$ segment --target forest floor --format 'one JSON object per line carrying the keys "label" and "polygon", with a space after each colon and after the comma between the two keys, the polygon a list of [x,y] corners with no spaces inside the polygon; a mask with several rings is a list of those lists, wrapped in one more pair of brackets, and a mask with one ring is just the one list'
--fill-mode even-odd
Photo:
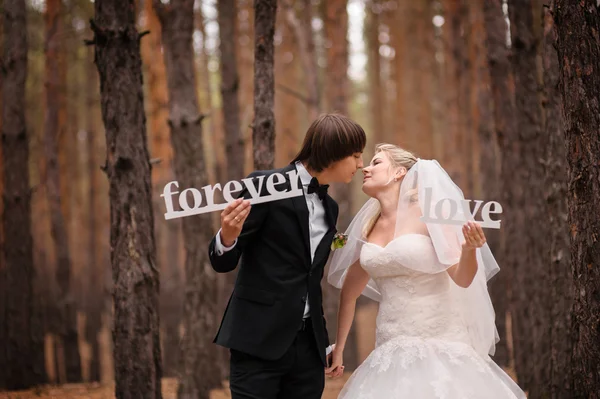
{"label": "forest floor", "polygon": [[[89,383],[85,384],[70,384],[50,386],[43,386],[33,390],[6,392],[0,392],[0,399],[78,399],[82,398],[89,399],[111,399],[115,398],[113,385],[104,385],[97,383]],[[347,372],[344,377],[333,380],[329,379],[326,382],[326,387],[322,399],[336,399],[344,383],[351,374]],[[177,399],[177,380],[173,378],[165,378],[162,385],[163,395],[163,399]],[[231,398],[228,389],[217,390],[213,391],[211,395],[211,399],[227,399]]]}

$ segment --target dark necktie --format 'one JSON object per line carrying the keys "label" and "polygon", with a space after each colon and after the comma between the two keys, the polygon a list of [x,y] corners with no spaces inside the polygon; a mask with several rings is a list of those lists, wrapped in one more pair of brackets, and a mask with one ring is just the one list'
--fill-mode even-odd
{"label": "dark necktie", "polygon": [[315,193],[317,193],[320,200],[323,200],[326,196],[329,185],[320,185],[317,178],[313,176],[307,190],[308,194]]}

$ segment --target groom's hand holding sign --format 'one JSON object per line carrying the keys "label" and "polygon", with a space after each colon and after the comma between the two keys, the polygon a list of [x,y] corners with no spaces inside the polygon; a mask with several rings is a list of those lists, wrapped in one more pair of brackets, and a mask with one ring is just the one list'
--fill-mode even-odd
{"label": "groom's hand holding sign", "polygon": [[241,233],[244,223],[250,212],[251,206],[249,201],[238,198],[227,206],[221,213],[221,229],[220,236],[222,244],[226,247],[230,247],[235,244],[236,239]]}

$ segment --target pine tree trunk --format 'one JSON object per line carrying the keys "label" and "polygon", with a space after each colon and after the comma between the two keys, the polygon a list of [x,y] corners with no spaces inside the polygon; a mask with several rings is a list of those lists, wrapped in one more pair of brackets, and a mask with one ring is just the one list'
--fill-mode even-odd
{"label": "pine tree trunk", "polygon": [[2,157],[4,164],[3,222],[5,267],[5,313],[1,327],[4,331],[3,350],[5,354],[1,367],[5,368],[6,387],[10,390],[29,388],[40,382],[36,377],[32,366],[34,356],[33,349],[31,317],[32,317],[34,269],[33,264],[33,246],[31,230],[31,211],[28,161],[29,162],[28,136],[25,123],[25,86],[27,74],[27,50],[28,52],[26,5],[25,0],[5,0],[2,14],[4,31],[4,51],[2,59]]}
{"label": "pine tree trunk", "polygon": [[544,382],[545,391],[543,393],[547,397],[559,399],[570,396],[572,380],[572,342],[570,334],[572,304],[574,288],[570,265],[570,252],[567,198],[568,194],[568,168],[563,128],[564,124],[560,87],[560,77],[559,62],[556,47],[556,29],[552,14],[555,9],[555,0],[549,8],[545,8],[543,46],[544,92],[544,134],[547,138],[545,179],[547,183],[545,193],[547,219],[548,221],[549,270],[551,291],[547,293],[550,304],[550,329],[549,334],[551,339],[549,380]]}
{"label": "pine tree trunk", "polygon": [[[333,0],[325,2],[325,31],[326,39],[330,45],[327,51],[327,70],[326,74],[327,88],[326,101],[330,112],[338,112],[348,116],[348,94],[350,82],[347,75],[348,65],[348,43],[347,39],[348,25],[347,0]],[[352,190],[351,185],[339,183],[332,186],[332,196],[339,204],[339,215],[337,223],[338,230],[345,231],[351,221],[352,213]],[[339,304],[339,291],[323,280],[322,286],[324,301],[323,305],[326,319],[330,342],[335,342],[335,336],[337,329],[337,316]],[[350,370],[355,369],[358,365],[356,345],[356,333],[354,328],[350,331],[345,357],[346,367]]]}
{"label": "pine tree trunk", "polygon": [[[212,181],[223,182],[227,181],[227,168],[223,114],[216,112],[217,108],[213,100],[213,89],[211,85],[212,80],[210,71],[208,65],[211,55],[207,44],[210,39],[207,35],[205,26],[206,20],[202,8],[196,9],[196,24],[202,36],[200,56],[195,60],[198,64],[198,75],[200,78],[200,108],[205,110],[205,113],[212,115],[207,121],[209,127],[209,131],[208,135],[211,139],[212,150],[207,154],[213,156],[209,158],[213,163],[211,166],[212,176]],[[219,215],[215,213],[213,219],[213,223],[216,230],[220,225]],[[240,138],[242,141],[241,151],[242,156],[245,152],[245,139],[240,129]],[[239,108],[240,86],[240,77],[238,73],[238,106]],[[236,55],[239,49],[237,44],[239,40],[234,41]],[[234,24],[234,31],[237,38],[238,36],[236,26]],[[235,11],[232,23],[236,24]],[[239,63],[236,56],[236,72]],[[242,174],[244,174],[244,164],[242,164]],[[238,113],[239,120],[241,113]]]}
{"label": "pine tree trunk", "polygon": [[411,102],[415,107],[414,112],[406,116],[414,120],[413,128],[409,130],[414,139],[414,147],[409,148],[423,158],[431,159],[433,155],[433,136],[432,99],[435,94],[432,88],[432,77],[434,73],[434,64],[435,60],[434,47],[435,32],[432,20],[434,15],[433,10],[433,0],[420,0],[411,2],[410,13],[413,17],[412,21],[415,25],[415,40],[410,46],[415,66],[414,86],[411,95]]}
{"label": "pine tree trunk", "polygon": [[448,163],[445,168],[456,183],[466,191],[468,180],[466,167],[463,161],[465,145],[465,137],[466,129],[464,117],[465,102],[464,95],[464,83],[463,68],[465,64],[466,52],[463,17],[466,12],[464,8],[463,0],[443,0],[442,4],[445,22],[442,28],[444,41],[444,64],[445,74],[444,78],[445,88],[446,120],[447,132],[445,141],[447,145],[446,151]]}
{"label": "pine tree trunk", "polygon": [[166,71],[162,52],[163,50],[160,23],[151,1],[145,1],[143,5],[144,9],[145,30],[151,33],[141,41],[141,52],[148,79],[147,84],[149,95],[149,144],[151,157],[160,161],[152,166],[152,184],[154,189],[153,202],[158,265],[161,272],[160,309],[163,368],[163,377],[176,377],[180,362],[179,333],[179,326],[182,316],[181,278],[179,272],[179,265],[172,256],[175,251],[170,245],[173,240],[173,234],[177,235],[178,220],[169,224],[164,218],[160,195],[165,184],[173,179],[172,162],[173,157],[169,134],[168,119],[168,95]]}
{"label": "pine tree trunk", "polygon": [[[508,28],[502,9],[502,0],[484,0],[484,12],[486,32],[486,47],[490,76],[490,85],[493,102],[493,119],[495,131],[494,135],[497,141],[500,153],[497,162],[498,180],[490,182],[495,184],[503,179],[508,186],[512,184],[509,177],[502,170],[502,158],[511,156],[509,144],[505,137],[516,138],[517,127],[515,117],[514,96],[511,86],[512,74],[508,48],[506,44],[506,37]],[[495,361],[502,366],[510,366],[510,360],[514,355],[509,351],[508,334],[506,321],[511,295],[511,285],[507,283],[512,280],[512,269],[517,260],[518,254],[511,250],[507,251],[503,248],[503,235],[515,236],[507,232],[512,228],[511,224],[505,224],[503,231],[499,232],[496,242],[489,242],[502,266],[502,271],[490,281],[489,288],[496,314],[496,325],[501,339],[496,345]],[[489,193],[489,199],[499,201],[506,205],[506,191],[501,189],[496,194]],[[493,194],[497,195],[496,199],[492,198]],[[487,151],[482,150],[482,155]]]}
{"label": "pine tree trunk", "polygon": [[598,212],[600,195],[600,140],[598,134],[600,130],[600,37],[600,16],[598,4],[593,0],[574,2],[558,0],[555,15],[558,37],[558,55],[565,122],[565,134],[568,165],[568,202],[571,248],[571,265],[575,288],[574,304],[571,329],[573,348],[573,360],[572,367],[574,380],[570,396],[580,398],[600,398],[600,307],[598,296],[600,290],[600,245],[597,238],[600,227],[600,216]]}
{"label": "pine tree trunk", "polygon": [[527,0],[513,0],[508,3],[511,23],[511,34],[513,53],[512,61],[515,81],[516,119],[518,131],[514,137],[504,137],[511,148],[506,151],[503,174],[511,177],[504,187],[510,197],[505,219],[507,224],[512,226],[506,237],[506,250],[515,253],[518,258],[510,265],[512,272],[512,314],[516,372],[520,383],[534,397],[541,393],[548,378],[548,369],[550,362],[549,343],[549,309],[551,298],[546,296],[549,276],[547,272],[549,257],[547,245],[548,228],[545,214],[544,183],[545,167],[543,161],[548,140],[542,133],[542,122],[539,73],[537,61],[540,47],[541,3]]}
{"label": "pine tree trunk", "polygon": [[255,11],[253,4],[253,0],[236,0],[236,22],[238,38],[236,42],[237,52],[238,71],[240,76],[240,115],[242,134],[244,138],[244,154],[245,158],[244,173],[248,174],[254,169],[253,142],[253,138],[252,121],[254,113],[254,38],[255,33],[254,20]]}
{"label": "pine tree trunk", "polygon": [[[6,329],[0,326],[0,356],[0,390],[6,388],[6,373],[7,369],[6,358],[6,353],[4,345],[6,341],[5,333]],[[5,320],[5,313],[6,309],[5,305],[6,293],[6,267],[3,253],[0,257],[0,320]],[[0,148],[0,213],[4,212],[4,170],[3,166],[4,162],[2,156],[3,152]],[[0,16],[0,55],[0,71],[3,66],[2,62],[4,55],[4,16]],[[2,91],[4,76],[0,72],[0,139],[2,136],[2,103]],[[0,225],[0,248],[4,248],[4,230],[3,225]],[[4,0],[0,0],[0,9],[4,10]]]}
{"label": "pine tree trunk", "polygon": [[244,175],[244,141],[241,133],[239,100],[238,95],[240,82],[237,70],[237,61],[235,41],[237,37],[235,33],[235,0],[218,0],[218,17],[220,40],[221,72],[221,85],[222,105],[225,135],[227,167],[227,180],[241,179]]}
{"label": "pine tree trunk", "polygon": [[90,380],[99,382],[101,377],[100,362],[100,348],[98,338],[102,325],[103,291],[102,265],[99,254],[101,249],[98,243],[98,239],[101,214],[99,208],[101,161],[97,156],[100,152],[96,145],[97,137],[100,132],[95,125],[94,109],[98,106],[97,96],[98,84],[96,71],[93,64],[93,51],[88,48],[86,63],[86,94],[85,119],[87,134],[87,151],[88,157],[87,171],[89,183],[89,197],[87,217],[89,234],[88,239],[88,264],[89,272],[87,276],[87,296],[86,339],[91,347],[90,372],[89,376]]}
{"label": "pine tree trunk", "polygon": [[[389,101],[390,104],[387,118],[384,118],[384,124],[386,132],[384,136],[384,141],[389,143],[396,144],[409,150],[416,150],[412,147],[414,132],[408,131],[407,116],[408,106],[410,99],[408,94],[409,80],[408,70],[412,67],[408,57],[409,51],[408,23],[407,2],[399,1],[396,10],[392,11],[381,8],[382,12],[381,18],[390,31],[390,38],[389,45],[395,50],[395,56],[388,75],[391,79],[383,79],[382,87],[386,87],[393,82],[395,82],[395,97],[394,101]],[[384,90],[384,104],[388,102],[386,98],[386,90]],[[380,4],[390,4],[385,1]],[[382,62],[382,69],[386,63]],[[396,131],[390,132],[391,128]]]}
{"label": "pine tree trunk", "polygon": [[[46,59],[45,82],[46,108],[44,142],[46,165],[46,185],[51,221],[51,230],[57,258],[56,280],[58,284],[57,313],[58,318],[57,323],[59,337],[64,351],[64,364],[66,375],[66,382],[79,382],[82,378],[78,342],[77,319],[77,302],[72,291],[71,285],[73,264],[69,247],[67,223],[68,219],[65,214],[66,207],[63,203],[68,197],[60,187],[69,187],[61,180],[70,176],[61,175],[61,168],[59,164],[59,144],[67,134],[67,129],[65,117],[65,82],[62,78],[64,74],[64,49],[62,43],[64,39],[63,14],[61,0],[49,0],[46,5],[46,40],[45,51]],[[68,150],[62,145],[60,151],[63,155]]]}
{"label": "pine tree trunk", "polygon": [[[160,0],[155,0],[154,5],[161,22],[169,95],[170,118],[169,122],[174,153],[175,174],[181,190],[185,188],[199,188],[208,184],[205,162],[201,123],[204,116],[199,113],[192,41],[194,26],[193,0],[186,0],[163,6]],[[217,359],[217,351],[212,341],[214,332],[217,328],[216,307],[217,301],[217,278],[210,266],[206,249],[211,238],[211,215],[206,214],[182,219],[186,256],[185,265],[184,336],[182,342],[183,366],[178,394],[178,398],[208,398],[210,390],[219,386],[221,382],[221,369],[215,366]]]}
{"label": "pine tree trunk", "polygon": [[[373,144],[382,143],[385,139],[385,133],[383,109],[384,102],[382,96],[381,67],[381,59],[379,51],[380,46],[379,35],[379,16],[380,12],[378,3],[372,3],[367,6],[364,33],[368,53],[367,62],[367,66],[369,82],[369,89],[371,121],[371,126],[373,133]],[[400,133],[397,130],[396,134]]]}
{"label": "pine tree trunk", "polygon": [[275,156],[275,130],[274,107],[274,86],[275,82],[274,71],[274,40],[277,4],[277,0],[255,0],[255,18],[254,23],[255,35],[254,40],[255,44],[254,81],[254,109],[253,132],[253,146],[254,170],[273,169]]}
{"label": "pine tree trunk", "polygon": [[274,111],[277,122],[275,132],[275,167],[281,167],[289,163],[295,156],[300,146],[298,134],[304,118],[301,110],[305,104],[299,102],[298,97],[303,97],[299,92],[303,91],[303,87],[297,84],[300,80],[298,62],[301,57],[298,47],[298,43],[293,32],[293,27],[286,16],[288,10],[284,7],[277,8],[276,29],[280,39],[275,52],[275,82],[276,86]]}
{"label": "pine tree trunk", "polygon": [[111,255],[113,278],[114,321],[113,326],[113,348],[116,398],[137,398],[160,399],[162,374],[159,323],[159,273],[157,268],[151,193],[150,167],[145,122],[139,37],[135,27],[134,5],[132,0],[98,0],[94,3],[95,17],[92,21],[94,36],[96,62],[100,79],[102,114],[106,132],[107,152],[105,168],[110,183]]}
{"label": "pine tree trunk", "polygon": [[306,102],[309,122],[315,120],[318,116],[320,108],[320,91],[318,79],[318,69],[312,25],[312,6],[310,0],[302,0],[301,16],[299,18],[292,1],[283,2],[283,13],[288,26],[293,30],[297,50],[291,54],[296,54],[302,64],[302,68],[304,75],[303,81],[306,86]]}

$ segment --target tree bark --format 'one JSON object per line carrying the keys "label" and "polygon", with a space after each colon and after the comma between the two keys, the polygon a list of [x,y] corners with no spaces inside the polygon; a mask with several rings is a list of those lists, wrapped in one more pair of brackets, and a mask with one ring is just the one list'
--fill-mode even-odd
{"label": "tree bark", "polygon": [[275,53],[275,83],[277,87],[275,94],[275,104],[274,108],[276,124],[275,145],[276,150],[275,159],[275,167],[281,167],[289,163],[297,153],[300,144],[298,134],[304,119],[302,112],[303,105],[308,101],[308,97],[303,96],[303,87],[299,85],[300,75],[299,61],[301,56],[298,50],[298,44],[294,34],[293,27],[286,18],[287,10],[285,6],[278,8],[278,17],[276,23],[276,29],[279,38]]}
{"label": "tree bark", "polygon": [[177,238],[178,221],[169,222],[164,219],[160,195],[165,184],[173,179],[172,163],[173,159],[173,153],[169,135],[168,116],[168,95],[166,69],[164,64],[160,22],[152,4],[152,0],[144,1],[145,29],[151,33],[141,41],[141,52],[148,79],[147,88],[149,95],[149,132],[151,157],[160,161],[152,166],[152,184],[154,189],[153,202],[158,265],[161,272],[160,309],[163,370],[163,377],[176,377],[180,361],[179,330],[182,312],[181,280],[179,270],[180,266],[173,255],[177,250],[169,245]]}
{"label": "tree bark", "polygon": [[443,0],[442,4],[445,22],[442,28],[442,34],[444,38],[444,63],[446,72],[444,78],[445,87],[446,121],[447,130],[446,141],[447,145],[446,152],[447,165],[445,168],[456,183],[466,191],[468,180],[466,166],[461,157],[464,157],[466,126],[464,118],[464,112],[465,106],[463,69],[466,57],[465,32],[463,17],[466,13],[464,6],[464,0]]}
{"label": "tree bark", "polygon": [[254,166],[255,170],[273,169],[275,156],[275,130],[274,107],[274,39],[277,5],[277,0],[255,0],[254,6],[255,14],[254,27],[255,31],[254,90],[253,150]]}
{"label": "tree bark", "polygon": [[[348,100],[349,80],[347,74],[349,60],[348,55],[348,43],[347,39],[348,25],[347,0],[332,0],[325,3],[325,39],[329,46],[327,50],[327,64],[326,79],[328,83],[327,88],[326,101],[330,112],[338,112],[348,116]],[[337,224],[339,231],[344,231],[348,226],[351,220],[352,210],[352,185],[339,183],[332,186],[332,196],[339,204],[339,215]],[[324,311],[328,326],[330,341],[334,342],[337,329],[337,317],[339,298],[339,291],[324,281],[322,285],[324,301]],[[355,369],[358,365],[356,345],[356,333],[353,327],[350,332],[345,356],[346,366],[349,370]]]}
{"label": "tree bark", "polygon": [[135,28],[135,8],[132,0],[98,0],[94,3],[95,17],[91,23],[94,32],[95,56],[100,79],[102,113],[106,132],[107,152],[105,168],[110,183],[111,257],[113,276],[114,323],[113,328],[113,350],[116,384],[115,389],[117,398],[137,398],[160,399],[162,374],[159,323],[159,275],[156,265],[156,255],[151,195],[150,167],[145,122],[139,35]]}
{"label": "tree bark", "polygon": [[538,80],[541,75],[538,64],[541,34],[541,2],[525,0],[511,0],[509,6],[513,54],[512,61],[515,81],[516,117],[519,132],[513,137],[505,137],[512,150],[506,150],[503,173],[508,179],[504,188],[511,198],[505,219],[507,225],[513,225],[506,237],[506,250],[519,256],[510,265],[513,277],[512,316],[516,371],[521,384],[534,398],[543,391],[545,383],[548,379],[550,359],[549,346],[549,305],[552,300],[545,289],[549,283],[548,265],[549,255],[546,242],[548,234],[545,210],[544,190],[546,185],[544,181],[545,169],[543,161],[548,140],[543,134],[540,90],[542,82]]}
{"label": "tree bark", "polygon": [[97,74],[93,64],[93,51],[88,48],[86,70],[86,96],[85,119],[87,134],[87,146],[88,158],[87,171],[89,183],[88,222],[89,237],[88,248],[89,253],[88,262],[89,273],[87,277],[87,296],[86,339],[91,347],[90,372],[90,380],[99,382],[101,377],[100,360],[100,349],[98,337],[102,327],[103,292],[104,281],[102,272],[103,268],[100,253],[102,249],[99,244],[98,236],[102,234],[100,227],[101,212],[99,198],[101,194],[100,185],[100,161],[97,156],[100,152],[96,143],[99,132],[95,125],[96,119],[94,114],[95,108],[99,105],[97,97],[98,83]]}
{"label": "tree bark", "polygon": [[600,348],[597,344],[600,340],[600,302],[597,297],[600,290],[600,246],[597,235],[600,230],[600,217],[598,213],[600,193],[600,140],[598,134],[600,130],[600,37],[600,19],[598,3],[593,0],[574,2],[557,0],[555,17],[558,35],[558,55],[565,124],[564,124],[568,165],[568,201],[570,234],[571,264],[574,282],[574,304],[571,329],[573,348],[572,368],[574,380],[570,396],[580,398],[600,398]]}
{"label": "tree bark", "polygon": [[302,0],[301,16],[299,19],[293,2],[289,1],[283,3],[284,12],[287,23],[293,31],[298,50],[297,54],[302,64],[302,69],[304,73],[304,78],[307,93],[306,100],[309,121],[313,121],[318,117],[320,110],[320,91],[318,79],[318,68],[317,59],[315,53],[315,46],[312,25],[312,6],[310,0]]}
{"label": "tree bark", "polygon": [[[504,179],[505,184],[511,185],[510,179],[502,171],[502,157],[511,157],[509,141],[505,141],[505,137],[517,137],[517,128],[515,116],[514,92],[511,88],[512,74],[508,48],[506,42],[508,28],[502,9],[502,0],[485,0],[484,5],[484,14],[486,30],[486,47],[490,76],[491,93],[493,101],[493,111],[494,133],[500,152],[497,162],[498,180],[492,181],[493,184]],[[500,341],[496,346],[495,361],[502,366],[509,366],[514,354],[509,351],[507,326],[506,321],[511,295],[511,285],[507,283],[512,280],[512,268],[517,260],[518,255],[512,251],[506,251],[502,246],[504,241],[502,235],[508,235],[511,225],[507,224],[504,231],[498,234],[497,241],[493,240],[490,244],[495,252],[501,257],[502,271],[490,281],[490,292],[496,313],[496,324],[500,337]],[[496,200],[506,204],[506,190],[500,190],[494,194],[490,193],[489,199],[494,199],[491,195],[497,195]],[[482,155],[487,152],[482,149]]]}
{"label": "tree bark", "polygon": [[[369,82],[369,100],[371,107],[371,126],[373,133],[373,140],[375,144],[384,142],[386,136],[384,124],[383,105],[381,74],[381,59],[379,51],[380,47],[379,34],[379,25],[380,5],[376,2],[372,2],[367,5],[364,35],[368,53],[367,62],[367,66]],[[398,135],[399,131],[394,132]]]}
{"label": "tree bark", "polygon": [[45,82],[45,94],[46,106],[44,144],[46,164],[46,188],[51,218],[51,230],[57,260],[56,279],[58,285],[57,310],[58,319],[56,325],[64,354],[64,362],[66,382],[79,382],[82,378],[78,341],[77,318],[77,302],[71,287],[73,263],[69,247],[67,228],[67,218],[64,212],[65,208],[63,201],[69,197],[60,188],[66,184],[61,184],[61,179],[69,176],[61,175],[59,160],[59,151],[64,154],[67,150],[64,146],[59,150],[59,144],[67,134],[66,108],[64,70],[66,66],[63,61],[65,57],[63,45],[63,9],[61,0],[48,0],[45,13],[46,33],[45,53],[46,57]]}
{"label": "tree bark", "polygon": [[[5,304],[6,294],[6,266],[3,252],[0,256],[0,320],[5,320],[5,314],[6,308]],[[6,354],[4,344],[0,344],[0,390],[6,388],[6,369],[7,371]],[[0,215],[4,210],[4,183],[3,152],[0,148]],[[0,55],[0,71],[3,71],[4,45],[4,17],[0,15]],[[0,72],[0,139],[2,136],[2,103],[2,90],[4,77],[2,72]],[[5,241],[4,238],[4,230],[3,225],[0,225],[0,248],[4,248]],[[0,343],[7,343],[5,335],[6,329],[0,326]],[[4,0],[0,0],[0,9],[4,10]]]}
{"label": "tree bark", "polygon": [[[174,150],[175,173],[181,188],[199,188],[208,184],[205,164],[201,122],[204,116],[199,113],[192,41],[194,26],[193,0],[184,0],[165,5],[159,0],[154,0],[154,5],[161,22],[169,95],[171,137]],[[178,394],[178,398],[208,398],[210,390],[221,385],[221,367],[214,367],[217,360],[217,352],[212,340],[217,327],[216,307],[218,298],[217,285],[217,278],[210,266],[206,250],[211,238],[211,218],[208,214],[182,219],[185,250],[186,254],[185,266],[186,278],[184,310],[183,366]]]}
{"label": "tree bark", "polygon": [[241,133],[239,100],[238,95],[240,82],[237,67],[235,23],[235,0],[218,0],[218,16],[220,44],[222,109],[224,123],[227,166],[227,181],[241,179],[244,175],[244,141]]}
{"label": "tree bark", "polygon": [[242,134],[244,138],[244,150],[245,158],[244,173],[247,174],[253,170],[254,159],[253,154],[252,131],[251,127],[252,123],[254,103],[253,104],[254,90],[254,45],[252,45],[254,38],[254,11],[253,0],[236,0],[236,31],[238,38],[236,42],[238,70],[240,81],[240,90],[239,94],[240,102],[240,115]]}
{"label": "tree bark", "polygon": [[10,390],[29,388],[40,382],[39,377],[35,375],[33,365],[34,358],[31,321],[33,310],[33,284],[34,278],[33,255],[33,246],[31,230],[31,195],[29,183],[29,158],[28,137],[25,121],[25,86],[27,75],[27,55],[28,51],[26,5],[25,0],[5,0],[2,14],[4,31],[4,51],[2,59],[2,157],[4,164],[3,231],[5,239],[4,244],[6,290],[5,295],[5,313],[1,328],[5,330],[3,344],[6,387]]}
{"label": "tree bark", "polygon": [[572,385],[572,341],[570,333],[572,304],[574,288],[570,265],[570,257],[568,210],[567,204],[568,188],[567,172],[568,168],[563,128],[564,118],[561,99],[559,62],[556,47],[556,29],[552,13],[555,9],[555,1],[552,1],[550,7],[544,9],[544,33],[542,42],[544,79],[544,122],[543,126],[544,134],[547,138],[545,173],[546,187],[545,191],[546,211],[548,223],[549,265],[548,273],[550,278],[549,285],[551,289],[548,294],[550,308],[549,333],[551,343],[550,352],[549,381],[544,381],[542,394],[551,398],[564,398],[570,396]]}

